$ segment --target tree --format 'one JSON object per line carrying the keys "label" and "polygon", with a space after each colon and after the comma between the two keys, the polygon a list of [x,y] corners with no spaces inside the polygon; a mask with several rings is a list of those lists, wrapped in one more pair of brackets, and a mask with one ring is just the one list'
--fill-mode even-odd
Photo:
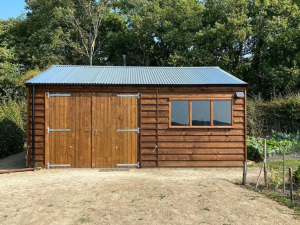
{"label": "tree", "polygon": [[[61,15],[68,25],[64,31],[62,35],[65,44],[69,46],[82,55],[86,56],[89,60],[90,65],[94,64],[93,63],[93,59],[95,55],[100,53],[102,47],[107,39],[112,35],[113,31],[103,29],[104,25],[104,20],[113,12],[109,12],[112,10],[112,4],[113,4],[111,0],[92,1],[88,0],[76,0],[74,4],[62,11]],[[105,32],[105,35],[101,34]]]}

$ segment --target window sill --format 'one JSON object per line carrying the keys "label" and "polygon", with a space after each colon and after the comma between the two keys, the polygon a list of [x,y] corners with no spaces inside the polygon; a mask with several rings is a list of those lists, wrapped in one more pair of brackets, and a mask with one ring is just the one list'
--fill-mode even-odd
{"label": "window sill", "polygon": [[216,129],[214,128],[219,129],[232,129],[235,127],[233,126],[169,126],[170,129],[180,129],[184,128],[189,129]]}

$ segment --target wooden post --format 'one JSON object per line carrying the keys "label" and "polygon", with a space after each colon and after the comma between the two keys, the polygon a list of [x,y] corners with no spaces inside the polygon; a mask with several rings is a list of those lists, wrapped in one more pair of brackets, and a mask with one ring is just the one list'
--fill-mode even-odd
{"label": "wooden post", "polygon": [[244,161],[243,164],[244,164],[243,167],[243,185],[246,185],[246,181],[247,171],[247,161]]}
{"label": "wooden post", "polygon": [[285,151],[283,154],[283,193],[285,193],[285,172],[286,168],[285,159]]}
{"label": "wooden post", "polygon": [[289,171],[290,185],[290,199],[292,203],[293,201],[293,188],[292,173],[292,169],[293,168],[289,167]]}
{"label": "wooden post", "polygon": [[263,144],[265,145],[263,145],[264,161],[263,166],[264,164],[264,178],[265,186],[268,187],[267,180],[267,159],[266,144],[266,139],[264,139]]}

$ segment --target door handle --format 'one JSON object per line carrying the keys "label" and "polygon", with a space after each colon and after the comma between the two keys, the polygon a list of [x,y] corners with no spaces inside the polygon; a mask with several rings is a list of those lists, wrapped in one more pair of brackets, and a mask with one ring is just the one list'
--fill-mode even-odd
{"label": "door handle", "polygon": [[103,131],[103,129],[95,129],[95,134],[96,134],[101,131]]}

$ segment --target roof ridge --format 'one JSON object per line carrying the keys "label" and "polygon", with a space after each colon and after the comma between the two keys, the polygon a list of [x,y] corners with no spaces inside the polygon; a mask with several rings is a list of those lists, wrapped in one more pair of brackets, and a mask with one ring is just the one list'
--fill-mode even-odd
{"label": "roof ridge", "polygon": [[165,68],[170,69],[182,69],[187,68],[185,69],[198,68],[221,68],[217,66],[213,66],[197,67],[169,67],[163,66],[165,67],[155,66],[109,66],[93,65],[94,66],[86,65],[53,65],[50,67],[81,67],[94,68],[98,67],[105,68],[157,68],[161,69]]}

